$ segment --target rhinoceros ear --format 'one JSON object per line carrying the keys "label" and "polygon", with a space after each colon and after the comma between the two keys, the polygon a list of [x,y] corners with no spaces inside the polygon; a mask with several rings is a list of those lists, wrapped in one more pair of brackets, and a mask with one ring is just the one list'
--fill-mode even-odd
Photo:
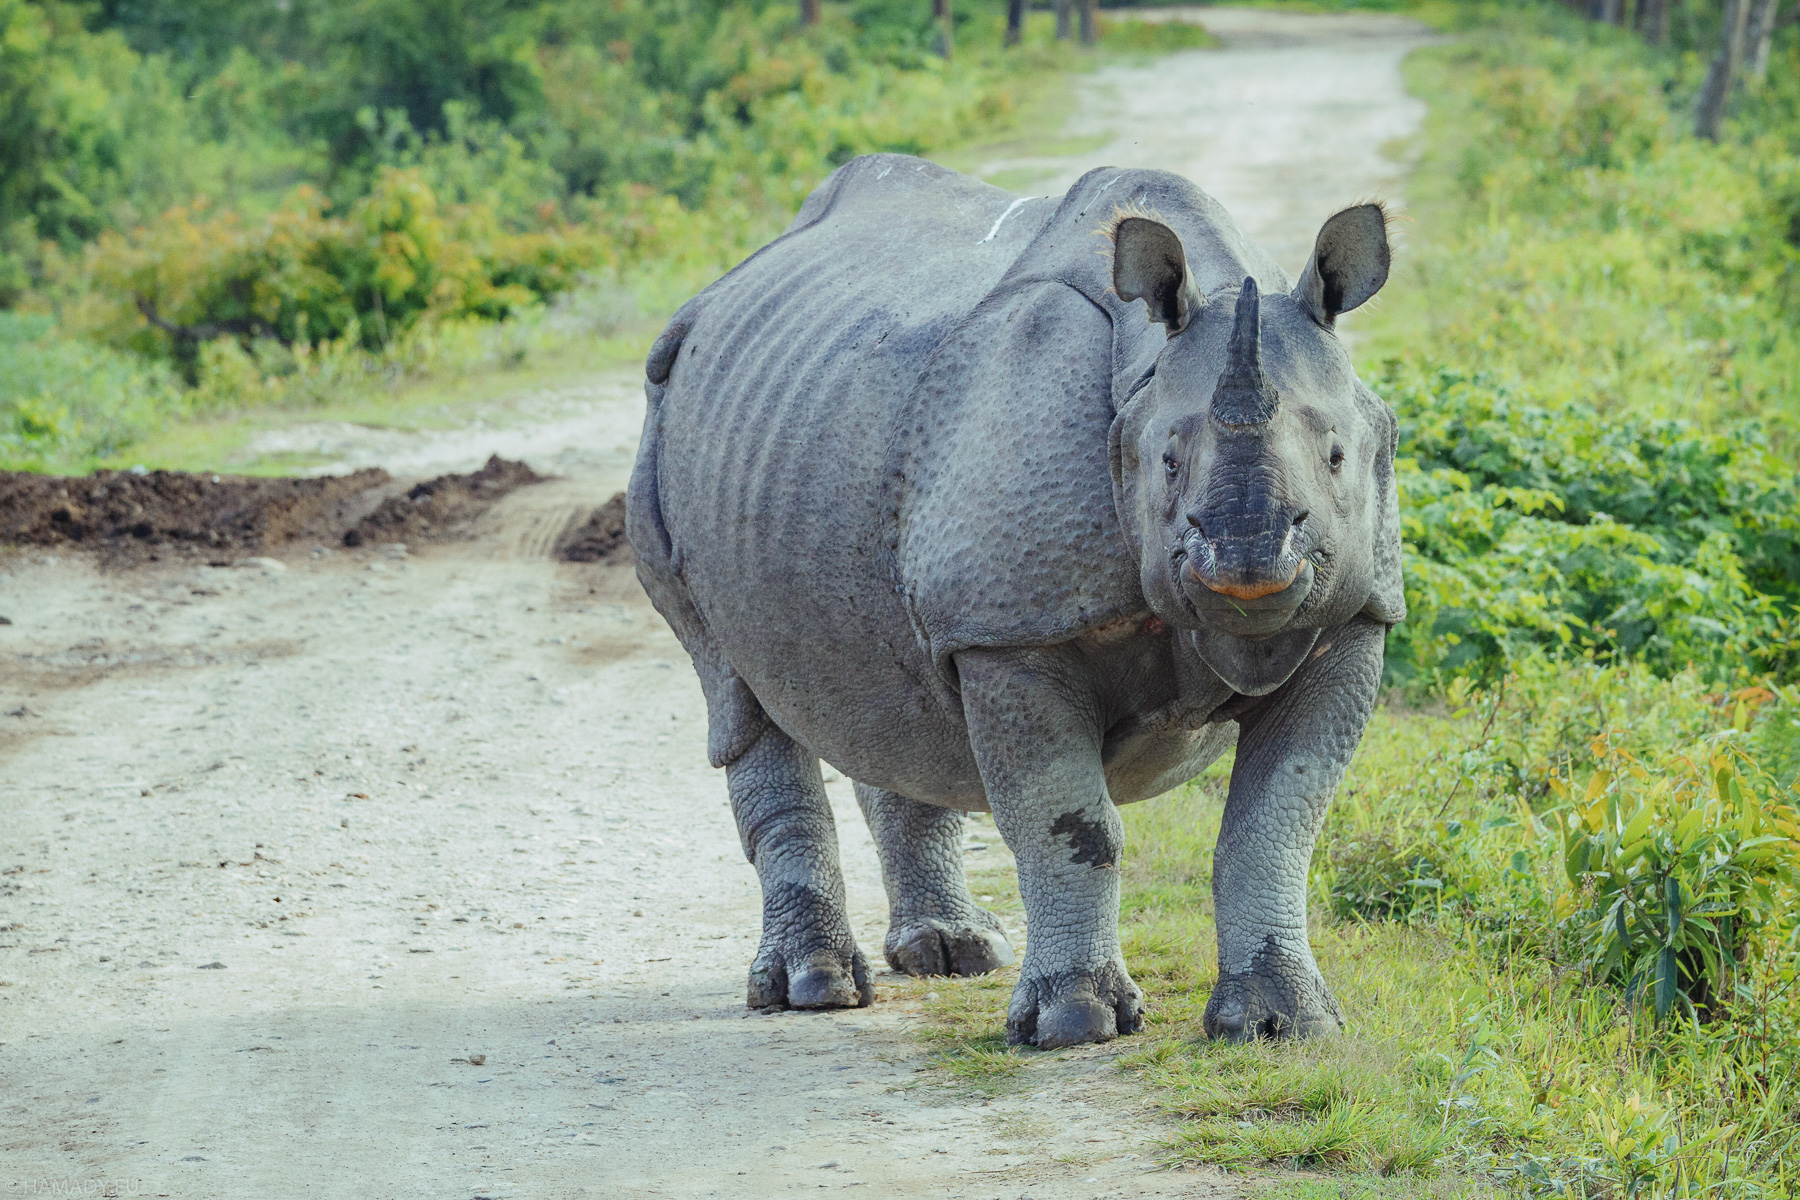
{"label": "rhinoceros ear", "polygon": [[1330,329],[1339,314],[1352,310],[1373,296],[1386,282],[1391,262],[1386,213],[1381,204],[1371,203],[1347,208],[1328,219],[1317,236],[1314,252],[1293,292],[1294,297],[1320,324]]}
{"label": "rhinoceros ear", "polygon": [[1164,224],[1146,217],[1128,216],[1119,220],[1113,230],[1113,285],[1118,297],[1127,302],[1142,298],[1147,302],[1150,320],[1161,323],[1171,337],[1183,330],[1204,301],[1188,270],[1184,249],[1178,235]]}

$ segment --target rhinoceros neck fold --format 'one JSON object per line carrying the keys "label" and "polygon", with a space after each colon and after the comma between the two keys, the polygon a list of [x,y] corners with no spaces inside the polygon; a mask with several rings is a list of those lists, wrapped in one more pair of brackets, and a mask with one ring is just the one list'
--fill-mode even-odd
{"label": "rhinoceros neck fold", "polygon": [[1265,639],[1253,641],[1206,629],[1184,630],[1184,638],[1191,651],[1212,671],[1238,694],[1249,696],[1264,696],[1284,684],[1299,667],[1316,642],[1321,632],[1318,628],[1303,627],[1284,631]]}

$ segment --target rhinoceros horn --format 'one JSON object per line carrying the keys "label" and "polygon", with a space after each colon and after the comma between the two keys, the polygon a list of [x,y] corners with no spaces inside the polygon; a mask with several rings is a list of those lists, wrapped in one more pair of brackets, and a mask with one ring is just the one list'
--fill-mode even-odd
{"label": "rhinoceros horn", "polygon": [[1273,419],[1279,403],[1279,394],[1263,370],[1260,348],[1260,299],[1255,278],[1246,277],[1236,303],[1233,328],[1227,348],[1227,362],[1210,403],[1214,416],[1223,423],[1236,426],[1263,424]]}

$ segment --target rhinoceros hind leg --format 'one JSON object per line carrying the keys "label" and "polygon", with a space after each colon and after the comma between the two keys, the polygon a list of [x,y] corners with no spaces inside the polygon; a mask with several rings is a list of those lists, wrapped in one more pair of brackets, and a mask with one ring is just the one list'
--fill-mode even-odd
{"label": "rhinoceros hind leg", "polygon": [[922,803],[888,791],[857,783],[856,794],[875,841],[890,905],[890,927],[885,939],[885,955],[891,968],[913,976],[983,974],[1012,963],[1016,957],[997,916],[978,906],[969,892],[963,865],[961,838],[966,816],[960,811]]}
{"label": "rhinoceros hind leg", "polygon": [[817,759],[772,725],[727,768],[731,804],[746,854],[758,872],[763,898],[762,941],[750,971],[747,1002],[750,1007],[830,1008],[868,1006],[875,998],[867,961],[856,945],[848,923],[835,829]]}

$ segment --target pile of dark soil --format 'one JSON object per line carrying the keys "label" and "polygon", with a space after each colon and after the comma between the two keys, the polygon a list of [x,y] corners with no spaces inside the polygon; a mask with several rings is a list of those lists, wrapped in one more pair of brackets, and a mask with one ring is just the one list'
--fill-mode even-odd
{"label": "pile of dark soil", "polygon": [[342,505],[391,482],[388,473],[379,469],[365,469],[348,476],[299,479],[202,475],[158,470],[141,475],[122,471],[99,471],[87,477],[62,477],[10,472],[0,473],[0,543],[35,546],[68,546],[117,551],[166,547],[207,551],[256,551],[303,535]]}
{"label": "pile of dark soil", "polygon": [[541,478],[526,465],[494,458],[474,474],[441,476],[401,492],[386,471],[370,468],[346,476],[311,478],[260,478],[159,471],[142,474],[103,470],[86,477],[62,477],[0,471],[0,545],[74,548],[97,551],[110,560],[128,562],[172,556],[215,557],[279,550],[283,545],[444,540],[460,536],[475,517],[508,492]]}
{"label": "pile of dark soil", "polygon": [[414,485],[402,495],[387,498],[341,536],[343,544],[352,547],[375,542],[407,542],[439,540],[460,536],[479,513],[516,488],[538,482],[543,478],[526,465],[492,456],[479,471],[465,475],[446,475]]}
{"label": "pile of dark soil", "polygon": [[573,522],[557,540],[554,553],[557,558],[568,562],[591,563],[628,558],[630,551],[625,529],[626,499],[624,492],[614,494],[603,506],[592,511],[584,521]]}

